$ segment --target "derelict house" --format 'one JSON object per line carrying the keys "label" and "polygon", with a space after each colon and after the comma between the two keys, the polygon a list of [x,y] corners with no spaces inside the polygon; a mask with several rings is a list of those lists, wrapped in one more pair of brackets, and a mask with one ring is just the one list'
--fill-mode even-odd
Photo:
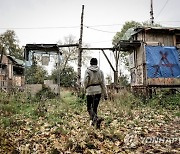
{"label": "derelict house", "polygon": [[180,32],[180,28],[176,28],[154,27],[139,27],[135,28],[132,28],[128,30],[123,38],[119,43],[120,49],[126,51],[130,52],[129,60],[130,64],[131,82],[131,86],[133,91],[144,90],[144,92],[151,94],[153,89],[158,87],[162,88],[166,87],[171,88],[180,88]]}
{"label": "derelict house", "polygon": [[24,70],[24,66],[23,61],[15,58],[15,57],[7,55],[0,54],[0,89],[6,91],[8,91],[14,88],[19,89],[23,89],[25,83]]}

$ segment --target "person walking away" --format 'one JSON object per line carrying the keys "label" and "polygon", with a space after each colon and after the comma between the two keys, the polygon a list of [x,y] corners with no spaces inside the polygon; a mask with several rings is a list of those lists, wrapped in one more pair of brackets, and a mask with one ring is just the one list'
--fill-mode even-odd
{"label": "person walking away", "polygon": [[90,61],[90,66],[86,69],[84,79],[84,87],[86,92],[87,106],[87,110],[89,114],[90,118],[90,123],[94,126],[96,125],[97,128],[100,128],[100,123],[101,125],[102,118],[98,118],[97,113],[99,103],[102,96],[104,96],[105,101],[107,98],[107,92],[105,84],[104,75],[102,71],[100,70],[98,66],[97,67],[98,62],[96,58],[92,58]]}

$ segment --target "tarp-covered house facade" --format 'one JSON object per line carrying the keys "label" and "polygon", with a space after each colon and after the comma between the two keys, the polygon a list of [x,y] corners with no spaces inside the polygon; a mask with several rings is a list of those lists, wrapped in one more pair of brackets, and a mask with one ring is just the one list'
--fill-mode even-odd
{"label": "tarp-covered house facade", "polygon": [[131,77],[131,84],[132,88],[140,88],[163,87],[180,87],[180,49],[179,51],[180,45],[180,28],[175,28],[153,27],[139,27],[132,29],[128,30],[123,40],[119,41],[119,46],[122,50],[130,52],[129,60]]}
{"label": "tarp-covered house facade", "polygon": [[24,62],[21,60],[15,58],[15,57],[7,55],[1,55],[0,53],[0,89],[7,90],[7,91],[13,88],[23,89],[24,87],[25,82],[24,71]]}

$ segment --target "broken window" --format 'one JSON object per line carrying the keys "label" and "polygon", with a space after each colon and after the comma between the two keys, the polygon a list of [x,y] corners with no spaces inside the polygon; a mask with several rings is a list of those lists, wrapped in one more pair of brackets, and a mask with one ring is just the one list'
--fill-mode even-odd
{"label": "broken window", "polygon": [[5,75],[6,73],[6,71],[7,65],[3,64],[0,64],[0,74]]}
{"label": "broken window", "polygon": [[24,68],[16,66],[13,66],[13,75],[21,75],[21,77],[24,73]]}

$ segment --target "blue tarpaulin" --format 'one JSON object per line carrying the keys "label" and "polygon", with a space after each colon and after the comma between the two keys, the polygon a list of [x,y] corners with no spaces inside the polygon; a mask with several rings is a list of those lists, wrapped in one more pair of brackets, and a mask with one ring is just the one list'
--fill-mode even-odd
{"label": "blue tarpaulin", "polygon": [[145,47],[146,53],[146,57],[147,73],[147,77],[150,78],[180,78],[180,52],[175,48],[177,47],[159,46],[147,46]]}

